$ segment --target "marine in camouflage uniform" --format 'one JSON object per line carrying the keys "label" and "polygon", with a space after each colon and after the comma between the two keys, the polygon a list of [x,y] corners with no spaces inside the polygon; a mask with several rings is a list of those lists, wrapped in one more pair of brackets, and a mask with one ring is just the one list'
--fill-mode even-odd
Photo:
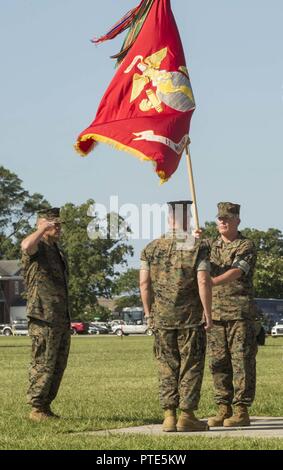
{"label": "marine in camouflage uniform", "polygon": [[[211,243],[211,252],[210,257],[213,288],[213,304],[212,309],[213,327],[208,335],[208,350],[210,358],[210,368],[212,373],[215,391],[215,400],[219,407],[218,415],[208,420],[209,426],[241,426],[250,424],[247,408],[252,404],[255,395],[256,375],[256,354],[257,350],[255,329],[253,299],[253,277],[256,260],[256,250],[253,242],[246,238],[238,231],[240,205],[228,202],[218,203],[218,226],[220,233],[219,238]],[[233,417],[231,404],[235,405],[234,415]]]}
{"label": "marine in camouflage uniform", "polygon": [[[160,397],[161,405],[165,412],[165,419],[163,425],[163,431],[191,431],[206,430],[208,425],[196,419],[193,413],[198,407],[204,369],[206,342],[203,314],[203,308],[199,293],[197,273],[202,271],[206,273],[210,270],[207,247],[174,225],[169,233],[150,243],[141,253],[141,291],[145,314],[155,334],[155,342],[154,349],[159,371]],[[185,209],[189,208],[187,200],[168,203],[173,213],[177,204],[184,204]],[[183,410],[176,424],[176,408]],[[209,287],[211,290],[209,273],[207,274]],[[189,245],[193,238],[193,246]]]}
{"label": "marine in camouflage uniform", "polygon": [[66,258],[57,243],[60,235],[60,220],[58,207],[44,211],[39,211],[38,230],[25,239],[22,243],[23,253],[22,257],[23,271],[27,292],[27,315],[29,319],[29,334],[32,340],[32,356],[29,374],[29,388],[27,394],[27,401],[32,407],[30,418],[36,421],[55,416],[50,407],[51,403],[56,397],[67,363],[70,345],[70,320],[68,302],[68,270]]}

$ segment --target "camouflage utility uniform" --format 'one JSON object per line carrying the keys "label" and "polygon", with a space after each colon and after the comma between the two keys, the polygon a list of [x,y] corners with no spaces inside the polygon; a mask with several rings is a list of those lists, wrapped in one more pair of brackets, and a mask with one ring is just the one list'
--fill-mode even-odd
{"label": "camouflage utility uniform", "polygon": [[180,249],[178,234],[174,233],[153,241],[141,253],[141,269],[150,271],[152,299],[151,306],[151,316],[155,334],[155,344],[154,348],[159,372],[160,394],[160,401],[163,409],[197,410],[200,398],[200,391],[203,377],[206,343],[206,337],[202,317],[203,309],[198,291],[197,270],[209,270],[208,251],[206,247],[198,241],[191,250]]}
{"label": "camouflage utility uniform", "polygon": [[40,240],[37,251],[33,256],[24,251],[22,260],[24,276],[27,289],[27,314],[29,318],[29,331],[32,341],[32,358],[29,375],[30,384],[27,395],[28,403],[39,409],[44,409],[49,406],[56,396],[61,382],[64,370],[66,368],[70,345],[70,321],[68,305],[67,264],[64,255],[56,243],[48,244],[45,240]]}
{"label": "camouflage utility uniform", "polygon": [[256,369],[256,355],[257,349],[255,331],[253,300],[253,276],[256,260],[256,251],[253,243],[238,232],[238,238],[232,242],[225,243],[220,236],[216,241],[211,243],[211,278],[219,276],[231,269],[238,268],[242,270],[242,274],[240,278],[229,283],[213,287],[213,302],[212,309],[213,327],[208,335],[208,348],[210,359],[210,367],[213,377],[215,392],[215,400],[217,404],[250,406],[254,399],[255,393]]}

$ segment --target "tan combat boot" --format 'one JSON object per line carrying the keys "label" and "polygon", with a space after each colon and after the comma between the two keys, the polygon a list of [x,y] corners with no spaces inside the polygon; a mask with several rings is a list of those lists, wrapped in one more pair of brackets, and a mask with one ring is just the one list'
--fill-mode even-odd
{"label": "tan combat boot", "polygon": [[182,411],[179,417],[177,424],[177,431],[180,432],[191,432],[204,431],[208,431],[209,427],[206,422],[201,421],[196,418],[193,411]]}
{"label": "tan combat boot", "polygon": [[224,424],[223,422],[224,427],[235,427],[250,426],[250,420],[248,410],[246,405],[240,404],[235,406],[235,410],[233,416],[229,418],[224,420]]}
{"label": "tan combat boot", "polygon": [[176,416],[176,410],[174,409],[168,409],[164,411],[164,419],[162,427],[162,430],[165,432],[175,432],[177,431],[176,424],[177,421]]}
{"label": "tan combat boot", "polygon": [[32,408],[32,410],[29,415],[29,419],[36,422],[40,422],[50,418],[50,417],[43,409],[37,408]]}
{"label": "tan combat boot", "polygon": [[208,419],[208,423],[209,427],[219,427],[223,426],[223,424],[224,420],[231,417],[233,413],[232,414],[232,409],[231,405],[221,404],[220,403],[219,408],[217,415]]}

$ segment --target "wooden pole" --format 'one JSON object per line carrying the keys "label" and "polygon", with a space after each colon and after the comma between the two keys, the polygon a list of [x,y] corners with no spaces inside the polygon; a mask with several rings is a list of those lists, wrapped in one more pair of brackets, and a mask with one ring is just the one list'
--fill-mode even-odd
{"label": "wooden pole", "polygon": [[195,224],[195,229],[198,230],[200,229],[199,222],[198,212],[197,208],[196,195],[194,181],[193,174],[192,165],[189,147],[189,144],[186,144],[186,156],[188,172],[190,188],[191,190],[191,194],[193,205],[193,213]]}

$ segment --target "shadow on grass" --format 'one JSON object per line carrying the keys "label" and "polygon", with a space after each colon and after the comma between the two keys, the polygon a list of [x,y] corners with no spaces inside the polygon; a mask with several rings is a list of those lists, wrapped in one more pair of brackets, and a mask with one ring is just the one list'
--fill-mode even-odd
{"label": "shadow on grass", "polygon": [[[163,420],[151,418],[141,418],[143,419],[135,420],[137,424],[128,425],[129,426],[133,427],[136,426],[148,425],[161,424]],[[105,422],[110,422],[129,423],[133,423],[133,420],[132,420],[118,416],[110,419],[104,419]],[[138,424],[138,423],[142,422],[142,424]]]}
{"label": "shadow on grass", "polygon": [[[159,425],[163,422],[159,419],[147,418],[134,422],[126,417],[118,416],[114,416],[116,417],[99,419],[100,422],[98,426],[93,425],[92,427],[90,423],[83,424],[82,422],[81,424],[82,429],[70,429],[63,432],[69,434],[79,433],[84,432],[90,432],[107,431],[115,429],[130,428],[140,426]],[[83,420],[89,421],[97,419],[97,416],[86,416],[88,417],[80,416],[82,417],[70,418],[72,417],[63,418],[65,422],[73,423],[77,421],[81,422]],[[115,422],[120,424],[115,428]],[[101,426],[103,422],[103,427]]]}
{"label": "shadow on grass", "polygon": [[109,418],[101,418],[96,415],[97,416],[93,416],[89,415],[88,416],[72,417],[66,417],[60,416],[65,420],[63,421],[67,421],[98,420],[104,423],[112,423],[110,424],[117,422],[122,424],[122,426],[124,422],[127,428],[128,425],[129,427],[146,425],[161,424],[162,420],[159,419],[147,418],[136,420],[136,424],[133,424],[134,420],[127,417],[117,416],[116,416]]}

